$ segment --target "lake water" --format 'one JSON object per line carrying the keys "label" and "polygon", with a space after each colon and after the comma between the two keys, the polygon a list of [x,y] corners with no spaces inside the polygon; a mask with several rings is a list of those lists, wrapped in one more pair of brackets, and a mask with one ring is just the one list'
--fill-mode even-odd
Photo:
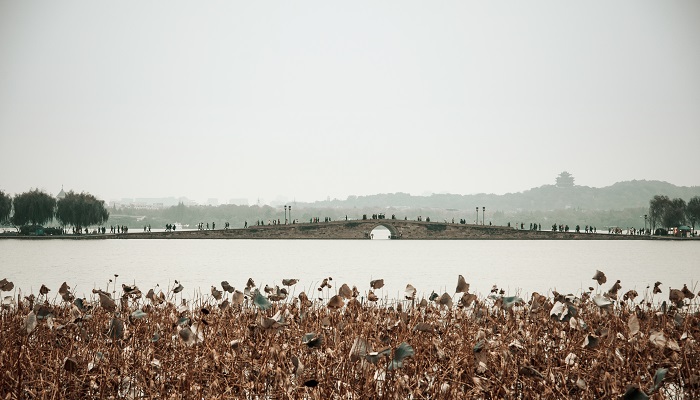
{"label": "lake water", "polygon": [[301,281],[293,288],[296,293],[304,289],[311,297],[322,278],[333,277],[331,294],[343,283],[356,286],[363,294],[368,290],[370,280],[384,278],[386,286],[376,292],[381,298],[400,298],[407,283],[414,285],[421,295],[429,295],[432,291],[454,293],[459,273],[464,275],[474,293],[487,295],[494,283],[511,295],[527,296],[534,291],[545,293],[555,290],[564,293],[579,293],[596,283],[591,279],[597,268],[606,273],[609,282],[602,287],[606,290],[619,278],[622,282],[623,290],[636,289],[642,297],[647,287],[658,280],[663,282],[663,299],[668,297],[668,287],[681,288],[686,283],[696,294],[700,288],[700,241],[493,241],[291,240],[0,240],[0,277],[13,281],[22,294],[37,293],[41,284],[46,284],[54,296],[63,281],[67,281],[78,296],[89,296],[92,288],[106,289],[108,280],[118,274],[117,283],[137,284],[144,292],[158,284],[165,289],[179,279],[185,288],[183,295],[190,297],[198,293],[209,294],[211,284],[219,287],[223,279],[241,290],[250,276],[259,286],[281,284],[282,278],[297,278]]}

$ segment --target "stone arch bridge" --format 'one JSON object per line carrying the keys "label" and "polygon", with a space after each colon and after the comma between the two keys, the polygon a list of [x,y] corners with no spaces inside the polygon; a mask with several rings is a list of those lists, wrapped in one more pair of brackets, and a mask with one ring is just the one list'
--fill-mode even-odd
{"label": "stone arch bridge", "polygon": [[116,235],[112,237],[145,238],[167,238],[246,239],[370,239],[372,230],[381,225],[390,231],[392,239],[412,240],[444,239],[520,239],[524,240],[535,239],[595,239],[642,238],[642,236],[613,235],[542,231],[517,230],[511,227],[464,224],[388,219],[368,219],[366,220],[346,220],[326,222],[277,225],[251,226],[245,229],[186,231],[151,233],[131,233],[124,235]]}

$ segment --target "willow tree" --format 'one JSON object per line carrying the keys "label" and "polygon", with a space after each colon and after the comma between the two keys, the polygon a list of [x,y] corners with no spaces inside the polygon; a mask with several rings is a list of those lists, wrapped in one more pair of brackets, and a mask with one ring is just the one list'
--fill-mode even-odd
{"label": "willow tree", "polygon": [[89,193],[83,193],[77,194],[70,190],[63,199],[59,200],[57,204],[56,215],[57,220],[64,226],[74,226],[78,232],[83,228],[92,225],[99,225],[105,222],[109,217],[109,213],[105,208],[104,201],[99,200]]}
{"label": "willow tree", "polygon": [[698,221],[700,221],[700,196],[696,196],[691,198],[688,203],[686,207],[686,214],[687,220],[691,223],[693,231],[695,230],[695,226]]}
{"label": "willow tree", "polygon": [[0,189],[0,224],[4,223],[9,220],[12,207],[12,201],[11,197],[7,195]]}
{"label": "willow tree", "polygon": [[649,213],[650,222],[653,231],[656,227],[657,223],[662,223],[663,217],[666,213],[666,210],[671,206],[671,201],[669,197],[664,195],[656,195],[650,200]]}
{"label": "willow tree", "polygon": [[53,197],[46,193],[37,189],[17,195],[13,198],[14,214],[10,221],[16,226],[26,225],[31,222],[34,225],[41,225],[53,219],[55,211],[56,201]]}

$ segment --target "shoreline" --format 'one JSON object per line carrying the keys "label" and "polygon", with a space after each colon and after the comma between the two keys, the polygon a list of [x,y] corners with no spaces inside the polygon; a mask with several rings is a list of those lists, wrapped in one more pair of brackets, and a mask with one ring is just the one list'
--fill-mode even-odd
{"label": "shoreline", "polygon": [[[22,235],[11,233],[0,234],[0,239],[17,240],[99,240],[122,239],[189,239],[193,240],[206,239],[243,240],[247,239],[260,240],[278,240],[282,239],[297,240],[372,240],[365,231],[367,237],[360,235],[349,235],[344,232],[323,232],[324,228],[341,225],[337,222],[319,224],[306,224],[259,226],[255,226],[243,229],[199,230],[193,230],[169,232],[145,232],[93,234],[71,234],[46,236]],[[413,237],[409,236],[396,237],[391,240],[651,240],[674,241],[695,241],[700,239],[696,237],[686,237],[591,233],[562,232],[517,230],[512,228],[489,226],[472,226],[465,230],[453,232],[446,234],[418,234]],[[374,222],[378,226],[384,226],[388,223]],[[443,226],[452,224],[434,224],[431,226]]]}

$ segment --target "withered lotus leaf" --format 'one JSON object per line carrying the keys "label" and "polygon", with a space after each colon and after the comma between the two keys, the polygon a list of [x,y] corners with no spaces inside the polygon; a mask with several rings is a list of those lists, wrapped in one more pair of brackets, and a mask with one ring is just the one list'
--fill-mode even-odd
{"label": "withered lotus leaf", "polygon": [[651,398],[645,393],[636,385],[629,385],[626,390],[622,397],[623,400],[647,400]]}
{"label": "withered lotus leaf", "polygon": [[353,293],[349,286],[348,285],[344,283],[340,288],[338,293],[342,298],[347,299],[353,298],[352,297]]}
{"label": "withered lotus leaf", "polygon": [[333,309],[338,309],[343,307],[344,306],[344,302],[342,298],[338,295],[334,295],[329,301],[327,305],[328,308]]}
{"label": "withered lotus leaf", "polygon": [[598,294],[596,294],[592,299],[593,301],[598,307],[603,308],[609,307],[614,303],[605,297]]}
{"label": "withered lotus leaf", "polygon": [[467,293],[469,290],[470,285],[466,282],[464,276],[463,278],[463,274],[458,276],[458,281],[456,289],[456,293]]}
{"label": "withered lotus leaf", "polygon": [[36,316],[33,310],[27,316],[25,320],[25,330],[27,334],[30,334],[36,327],[38,323]]}
{"label": "withered lotus leaf", "polygon": [[268,296],[269,300],[272,301],[281,301],[287,298],[286,294],[282,293],[278,291],[277,293],[273,293]]}
{"label": "withered lotus leaf", "polygon": [[675,289],[670,289],[669,296],[669,300],[675,303],[679,306],[682,306],[685,296],[681,290]]}
{"label": "withered lotus leaf", "polygon": [[374,280],[370,281],[370,286],[371,288],[376,290],[382,288],[384,285],[384,280],[382,279],[376,279],[378,280]]}
{"label": "withered lotus leaf", "polygon": [[190,328],[191,327],[185,327],[181,329],[180,329],[178,333],[178,334],[181,339],[186,345],[190,346],[195,343],[196,339],[196,335],[195,334]]}
{"label": "withered lotus leaf", "polygon": [[520,305],[524,303],[523,299],[517,296],[512,296],[508,297],[503,297],[502,300],[502,305],[504,309],[509,309],[513,307],[515,305]]}
{"label": "withered lotus leaf", "polygon": [[376,302],[378,300],[378,296],[372,291],[369,291],[368,296],[368,300],[372,302]]}
{"label": "withered lotus leaf", "polygon": [[394,350],[394,356],[392,360],[388,365],[388,369],[391,370],[403,367],[403,362],[406,357],[411,357],[415,355],[414,349],[409,345],[405,342],[403,342]]}
{"label": "withered lotus leaf", "polygon": [[218,290],[217,290],[215,286],[211,286],[211,293],[215,300],[221,300],[222,296],[222,292]]}
{"label": "withered lotus leaf", "polygon": [[621,281],[619,280],[618,279],[615,283],[607,293],[609,297],[614,298],[616,298],[617,294],[617,293],[621,288],[621,284],[620,286]]}
{"label": "withered lotus leaf", "polygon": [[451,296],[447,293],[446,292],[437,300],[438,304],[443,305],[449,308],[452,308],[453,304]]}
{"label": "withered lotus leaf", "polygon": [[11,291],[14,287],[14,286],[13,282],[8,281],[6,278],[2,278],[4,279],[0,280],[0,291]]}
{"label": "withered lotus leaf", "polygon": [[231,286],[228,281],[222,281],[221,284],[223,290],[229,293],[233,293],[234,289],[235,291],[234,287]]}
{"label": "withered lotus leaf", "polygon": [[626,292],[623,297],[624,300],[634,300],[638,295],[638,294],[636,290],[630,290]]}
{"label": "withered lotus leaf", "polygon": [[376,364],[379,359],[383,356],[389,356],[391,353],[391,349],[390,347],[386,347],[377,351],[371,351],[366,354],[365,359],[369,362],[373,364]]}
{"label": "withered lotus leaf", "polygon": [[584,339],[584,341],[582,347],[590,349],[596,348],[598,346],[600,338],[592,334],[588,334]]}
{"label": "withered lotus leaf", "polygon": [[39,320],[48,318],[52,316],[53,316],[53,311],[51,307],[45,304],[35,304],[34,309],[33,309],[36,316]]}
{"label": "withered lotus leaf", "polygon": [[309,299],[305,292],[302,291],[298,296],[298,298],[300,301],[302,307],[308,307],[312,305],[312,303]]}
{"label": "withered lotus leaf", "polygon": [[307,387],[311,387],[313,388],[318,386],[319,382],[318,380],[314,379],[308,379],[310,380],[306,380],[303,384],[303,386]]}
{"label": "withered lotus leaf", "polygon": [[660,368],[655,372],[654,379],[654,391],[658,390],[666,375],[668,371],[668,369],[664,368]]}
{"label": "withered lotus leaf", "polygon": [[635,335],[639,332],[640,328],[639,320],[635,314],[631,314],[628,320],[628,327],[630,336],[634,336]]}
{"label": "withered lotus leaf", "polygon": [[132,295],[139,297],[141,296],[141,293],[137,286],[129,286],[125,284],[122,284],[122,288],[125,294]]}
{"label": "withered lotus leaf", "polygon": [[414,326],[413,330],[415,331],[426,332],[430,333],[434,332],[434,329],[432,325],[428,323],[424,322],[420,322]]}
{"label": "withered lotus leaf", "polygon": [[[553,306],[551,310],[550,311],[550,317],[552,317],[557,319],[564,322],[564,318],[567,316],[568,312],[568,307],[564,303],[557,301]],[[565,321],[568,322],[568,319]]]}
{"label": "withered lotus leaf", "polygon": [[107,294],[103,292],[99,292],[98,295],[99,295],[100,303],[101,307],[109,311],[115,311],[116,309],[116,304],[112,298]]}
{"label": "withered lotus leaf", "polygon": [[254,293],[254,298],[253,300],[255,305],[261,310],[266,310],[272,307],[272,303],[256,289]]}
{"label": "withered lotus leaf", "polygon": [[313,332],[304,335],[301,340],[302,344],[306,345],[310,348],[319,348],[322,346],[323,342],[323,335],[318,334]]}
{"label": "withered lotus leaf", "polygon": [[688,289],[687,284],[684,284],[684,286],[682,290],[682,292],[685,298],[690,300],[694,298],[695,297],[694,293],[693,293]]}
{"label": "withered lotus leaf", "polygon": [[260,324],[263,328],[267,329],[275,327],[275,324],[277,324],[276,320],[272,318],[261,316],[261,319]]}
{"label": "withered lotus leaf", "polygon": [[78,363],[76,359],[72,357],[66,357],[64,361],[64,369],[69,372],[73,373],[77,372],[78,368]]}
{"label": "withered lotus leaf", "polygon": [[111,320],[108,331],[108,337],[115,340],[122,339],[124,338],[124,322],[119,319],[115,317]]}
{"label": "withered lotus leaf", "polygon": [[244,293],[238,290],[235,290],[235,291],[232,296],[232,300],[231,300],[233,304],[239,304],[237,305],[243,304],[244,298],[245,298]]}
{"label": "withered lotus leaf", "polygon": [[66,284],[68,283],[64,281],[62,285],[60,287],[58,293],[62,295],[68,293],[70,289],[70,287]]}
{"label": "withered lotus leaf", "polygon": [[289,286],[287,287],[294,285],[298,282],[298,279],[283,279],[282,282],[284,286]]}
{"label": "withered lotus leaf", "polygon": [[597,281],[598,284],[601,285],[607,282],[607,279],[605,275],[602,271],[598,270],[596,270],[596,273],[592,279]]}
{"label": "withered lotus leaf", "polygon": [[649,341],[656,346],[660,348],[665,348],[667,343],[667,339],[662,331],[659,331],[655,330],[650,332],[649,337]]}
{"label": "withered lotus leaf", "polygon": [[299,360],[297,356],[293,355],[291,358],[291,361],[293,366],[292,373],[297,376],[301,375],[303,371],[304,367],[300,360]]}
{"label": "withered lotus leaf", "polygon": [[526,366],[521,366],[519,369],[519,375],[534,377],[540,379],[544,379],[544,376],[538,371],[533,367],[529,365],[524,365]]}
{"label": "withered lotus leaf", "polygon": [[417,292],[417,290],[413,285],[409,284],[408,283],[405,290],[404,297],[408,300],[412,300],[414,299]]}

